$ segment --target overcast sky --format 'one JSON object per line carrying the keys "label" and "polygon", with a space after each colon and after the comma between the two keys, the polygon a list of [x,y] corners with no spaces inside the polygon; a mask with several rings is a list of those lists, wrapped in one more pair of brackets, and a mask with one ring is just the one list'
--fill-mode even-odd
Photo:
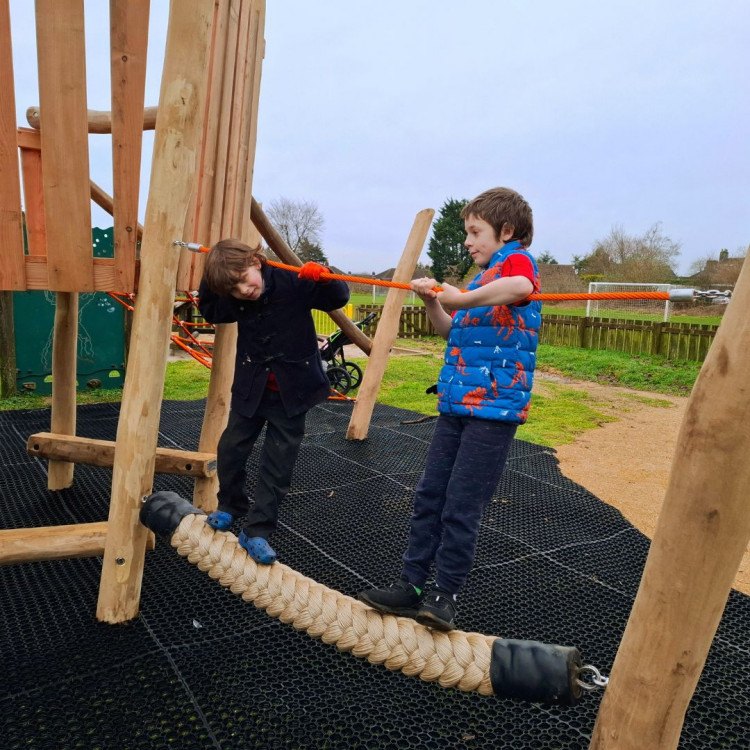
{"label": "overcast sky", "polygon": [[[463,0],[383,0],[375,4],[343,0],[268,0],[254,187],[254,197],[266,204],[280,197],[316,203],[325,220],[322,245],[331,263],[349,272],[378,272],[397,264],[416,212],[430,206],[438,211],[447,198],[470,198],[489,187],[505,184],[523,193],[534,209],[535,231],[532,253],[550,252],[561,264],[586,253],[617,224],[636,235],[660,221],[663,233],[683,246],[678,269],[686,273],[692,262],[729,248],[731,256],[750,243],[750,182],[748,41],[750,37],[750,4],[745,0],[608,0]],[[38,103],[32,0],[10,0],[18,122],[25,125],[25,108]],[[88,107],[109,110],[108,2],[86,0]],[[157,105],[168,11],[167,0],[152,0],[146,105]],[[109,137],[90,136],[92,178],[109,191],[112,183]],[[144,214],[152,134],[145,134],[141,207]],[[109,226],[112,220],[96,210],[94,225]]]}

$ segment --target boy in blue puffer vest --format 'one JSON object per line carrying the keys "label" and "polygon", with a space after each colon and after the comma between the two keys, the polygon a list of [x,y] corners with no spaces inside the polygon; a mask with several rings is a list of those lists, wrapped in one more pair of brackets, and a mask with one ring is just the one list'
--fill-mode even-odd
{"label": "boy in blue puffer vest", "polygon": [[[423,299],[434,328],[448,342],[437,388],[439,414],[422,476],[416,489],[407,550],[403,556],[401,579],[391,586],[361,591],[358,598],[382,612],[413,617],[426,626],[445,631],[455,628],[456,597],[472,568],[481,517],[499,482],[517,426],[527,421],[542,303],[525,299],[540,288],[537,266],[527,250],[533,235],[532,209],[521,195],[507,188],[492,188],[469,202],[462,211],[467,236],[464,243],[481,272],[468,284],[466,293],[444,282],[439,295],[433,289],[437,282],[431,279],[416,279],[410,286]],[[435,586],[422,594],[435,562]]]}

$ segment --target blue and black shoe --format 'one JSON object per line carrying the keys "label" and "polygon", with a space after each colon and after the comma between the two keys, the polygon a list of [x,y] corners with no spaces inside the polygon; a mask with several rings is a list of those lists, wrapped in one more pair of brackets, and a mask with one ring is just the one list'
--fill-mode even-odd
{"label": "blue and black shoe", "polygon": [[207,524],[218,531],[225,531],[229,529],[234,521],[233,515],[227,512],[221,511],[216,511],[208,515]]}
{"label": "blue and black shoe", "polygon": [[239,534],[239,544],[256,563],[269,565],[274,563],[277,559],[277,555],[266,539],[259,537],[248,537],[244,531]]}

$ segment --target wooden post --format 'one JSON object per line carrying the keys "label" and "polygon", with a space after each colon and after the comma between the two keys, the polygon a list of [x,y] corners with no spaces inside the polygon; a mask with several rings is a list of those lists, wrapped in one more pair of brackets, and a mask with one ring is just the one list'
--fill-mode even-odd
{"label": "wooden post", "polygon": [[[230,123],[234,97],[240,100],[245,91],[234,92],[234,79],[238,48],[238,31],[241,0],[225,0],[223,13],[220,19],[221,38],[217,36],[213,53],[213,70],[209,120],[203,131],[211,134],[211,151],[203,154],[209,172],[202,175],[201,193],[205,201],[202,213],[195,222],[208,236],[210,246],[224,236],[230,236],[233,228],[233,218],[224,203],[225,188],[229,175],[229,155]],[[216,452],[219,439],[227,423],[230,403],[230,392],[233,375],[237,333],[237,324],[215,325],[211,374],[206,404],[199,442],[199,451]],[[193,504],[209,513],[217,509],[218,476],[207,479],[197,479],[194,483]]]}
{"label": "wooden post", "polygon": [[218,123],[216,156],[214,165],[215,171],[215,178],[212,184],[213,190],[209,236],[213,242],[224,236],[227,219],[224,215],[224,184],[228,176],[228,168],[230,129],[230,115],[233,97],[234,73],[237,51],[241,0],[224,0],[229,6],[229,14],[227,19],[223,49],[224,55],[221,84],[220,112],[221,116]]}
{"label": "wooden post", "polygon": [[586,329],[589,322],[590,318],[586,317],[581,317],[578,322],[578,346],[581,348],[585,348],[586,338]]}
{"label": "wooden post", "polygon": [[25,290],[25,272],[17,140],[16,131],[16,116],[12,56],[9,9],[8,0],[0,0],[0,248],[3,252],[0,256],[0,290]]}
{"label": "wooden post", "polygon": [[669,323],[659,322],[652,322],[652,332],[651,353],[657,355],[660,353],[663,329]]}
{"label": "wooden post", "polygon": [[138,298],[135,309],[129,363],[118,425],[108,529],[97,612],[99,620],[116,623],[131,619],[138,614],[147,530],[139,523],[140,500],[151,492],[167,355],[166,341],[170,335],[177,266],[180,257],[172,242],[181,234],[188,208],[201,131],[206,88],[206,72],[214,0],[182,0],[171,3],[169,25],[154,145],[151,179],[144,226]]}
{"label": "wooden post", "polygon": [[592,737],[592,749],[640,750],[644,748],[677,748],[687,707],[697,684],[729,594],[733,580],[750,537],[750,422],[741,415],[750,413],[750,266],[745,263],[730,303],[691,394],[679,434],[667,490],[636,599],[613,666]]}
{"label": "wooden post", "polygon": [[[242,0],[230,3],[221,26],[223,35],[214,53],[213,88],[218,97],[210,103],[213,113],[207,129],[217,147],[203,158],[214,171],[212,184],[204,174],[206,182],[201,191],[207,197],[212,186],[210,218],[206,216],[206,206],[196,222],[204,237],[208,231],[211,245],[223,237],[238,237],[252,246],[261,242],[254,225],[241,221],[244,190],[251,189],[254,158],[261,67],[264,39],[265,2],[257,0]],[[211,376],[198,450],[210,453],[216,452],[219,439],[228,421],[231,384],[233,379],[237,334],[237,324],[216,325],[213,351]],[[195,479],[193,503],[208,512],[217,508],[218,476]]]}
{"label": "wooden post", "polygon": [[41,115],[42,170],[46,232],[54,241],[47,244],[47,261],[50,291],[86,292],[95,290],[92,252],[86,95],[86,81],[83,0],[36,0],[37,45]]}
{"label": "wooden post", "polygon": [[115,263],[114,272],[114,291],[135,292],[135,269],[136,253],[143,118],[150,0],[110,0],[110,21],[113,177],[114,220],[113,239]]}
{"label": "wooden post", "polygon": [[[243,132],[239,161],[244,164],[253,164],[256,149],[259,95],[262,67],[265,51],[264,29],[265,25],[265,1],[255,0],[252,4],[252,16],[250,20],[250,49],[253,53],[248,59],[248,76],[246,84],[254,94],[247,102],[243,118]],[[244,169],[244,183],[238,187],[238,208],[236,212],[238,224],[242,229],[241,236],[245,229],[252,225],[251,218],[252,184],[253,169]]]}
{"label": "wooden post", "polygon": [[5,398],[17,394],[15,339],[14,334],[13,293],[9,291],[0,291],[0,397]]}
{"label": "wooden post", "polygon": [[[74,292],[57,292],[53,333],[52,376],[51,431],[56,434],[75,435],[76,425],[76,385],[78,322],[78,294]],[[70,462],[51,460],[48,466],[48,490],[59,490],[72,486],[74,473],[74,464]]]}
{"label": "wooden post", "polygon": [[[366,439],[374,406],[387,364],[391,348],[398,334],[400,316],[407,290],[393,288],[389,289],[373,342],[372,351],[359,390],[357,401],[353,410],[346,436],[347,439],[362,440]],[[434,213],[433,209],[424,209],[417,214],[403,253],[393,276],[393,281],[403,283],[410,282],[428,233]]]}

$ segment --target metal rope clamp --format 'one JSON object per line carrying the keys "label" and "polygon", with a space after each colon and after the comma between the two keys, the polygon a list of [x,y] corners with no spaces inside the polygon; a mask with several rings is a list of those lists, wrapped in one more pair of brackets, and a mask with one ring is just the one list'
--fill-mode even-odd
{"label": "metal rope clamp", "polygon": [[672,302],[689,302],[697,298],[703,298],[714,299],[723,298],[730,299],[732,294],[731,290],[724,291],[718,290],[700,290],[689,288],[676,288],[669,290],[669,300]]}
{"label": "metal rope clamp", "polygon": [[713,289],[711,290],[695,290],[693,294],[697,297],[708,298],[712,299],[719,298],[731,298],[732,294],[731,290],[725,290],[725,291]]}
{"label": "metal rope clamp", "polygon": [[[592,665],[582,665],[578,671],[578,675],[575,681],[578,686],[582,689],[590,692],[606,688],[609,681],[609,677],[602,675],[598,668]],[[585,679],[587,675],[590,675],[590,682]]]}

